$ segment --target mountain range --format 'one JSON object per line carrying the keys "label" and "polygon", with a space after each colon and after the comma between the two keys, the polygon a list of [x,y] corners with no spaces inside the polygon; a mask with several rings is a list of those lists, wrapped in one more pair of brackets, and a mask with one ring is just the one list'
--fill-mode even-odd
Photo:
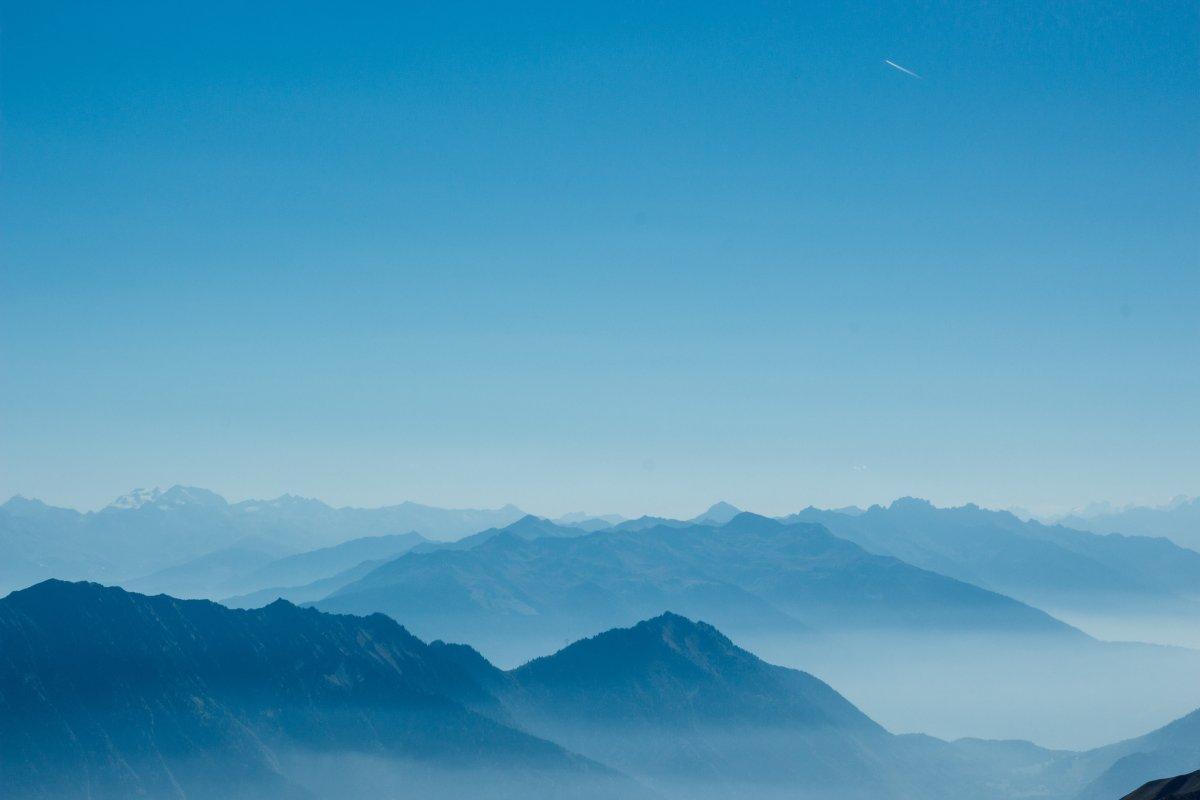
{"label": "mountain range", "polygon": [[928,630],[994,630],[1086,639],[1082,634],[1042,612],[1001,595],[887,557],[873,554],[815,524],[788,524],[742,512],[722,525],[698,523],[585,533],[529,517],[502,531],[485,532],[478,545],[410,552],[375,569],[315,604],[323,610],[356,613],[382,612],[403,620],[420,634],[471,641],[508,661],[519,661],[553,644],[598,629],[628,624],[669,607],[736,631],[769,630],[800,634],[883,628],[897,630],[919,625]]}
{"label": "mountain range", "polygon": [[280,601],[258,610],[232,610],[211,602],[141,595],[94,584],[48,581],[0,599],[0,774],[6,798],[277,798],[474,797],[667,798],[1012,798],[1090,800],[1111,785],[1119,796],[1200,751],[1199,712],[1148,735],[1084,753],[1049,751],[1024,742],[944,741],[925,736],[893,735],[812,674],[767,664],[710,626],[668,613],[579,641],[507,672],[496,668],[468,645],[423,642],[388,617],[332,615]]}
{"label": "mountain range", "polygon": [[0,507],[0,592],[25,586],[46,578],[92,579],[113,582],[139,579],[219,551],[233,549],[265,564],[267,560],[316,548],[328,547],[356,538],[418,532],[430,539],[455,539],[490,527],[507,525],[526,515],[513,505],[494,510],[442,509],[409,502],[375,509],[335,508],[316,500],[287,495],[268,501],[250,500],[231,504],[215,493],[194,487],[174,486],[166,490],[137,490],[99,511],[84,513],[14,496]]}
{"label": "mountain range", "polygon": [[441,648],[430,647],[381,614],[365,618],[318,614],[281,601],[256,611],[234,611],[209,602],[144,596],[95,585],[48,581],[0,600],[0,773],[6,798],[247,798],[378,797],[390,787],[406,796],[452,796],[515,797],[566,789],[580,797],[637,797],[643,790],[611,770],[466,707],[486,694]]}
{"label": "mountain range", "polygon": [[1163,506],[1129,506],[1122,508],[1113,508],[1106,505],[1089,507],[1063,516],[1052,518],[1053,522],[1075,529],[1103,533],[1117,532],[1166,537],[1185,547],[1200,549],[1200,497],[1180,496]]}
{"label": "mountain range", "polygon": [[1008,512],[987,510],[971,505],[955,508],[937,508],[925,500],[901,498],[887,507],[875,506],[858,515],[809,508],[785,519],[823,524],[837,536],[855,542],[871,552],[894,556],[912,564],[1006,594],[1062,617],[1092,619],[1104,613],[1154,613],[1192,619],[1200,618],[1200,553],[1180,546],[1161,536],[1102,535],[1020,519]]}
{"label": "mountain range", "polygon": [[[0,507],[0,591],[46,577],[96,578],[142,592],[222,600],[233,607],[260,608],[279,598],[326,609],[394,614],[422,637],[469,640],[496,662],[510,667],[598,630],[631,624],[668,610],[711,621],[774,662],[808,669],[836,683],[876,719],[892,729],[1007,738],[1033,735],[1057,747],[1088,747],[1161,724],[1179,709],[1200,703],[1196,650],[1089,638],[1200,645],[1196,619],[1197,554],[1161,538],[1087,533],[968,506],[945,510],[911,498],[868,509],[806,510],[779,521],[744,513],[724,502],[688,520],[570,515],[556,522],[522,514],[512,506],[492,512],[444,510],[405,504],[384,509],[340,509],[294,497],[231,504],[203,489],[175,487],[167,491],[138,492],[100,512],[83,514],[17,498]],[[454,526],[471,531],[452,540],[432,539],[425,532]],[[1128,683],[1130,672],[1154,673],[1156,681]],[[409,521],[426,529],[391,527]]]}
{"label": "mountain range", "polygon": [[430,541],[417,533],[407,533],[357,538],[332,546],[276,558],[264,550],[256,550],[244,540],[237,546],[220,550],[156,572],[144,577],[122,582],[125,588],[144,593],[162,592],[185,598],[215,599],[239,592],[261,592],[269,601],[287,593],[287,589],[317,582],[372,561],[382,563]]}
{"label": "mountain range", "polygon": [[[926,730],[945,737],[981,735],[1006,738],[1036,734],[1053,746],[1088,746],[1112,740],[1127,730],[1161,724],[1175,710],[1200,704],[1200,652],[1184,649],[1098,641],[1038,609],[1007,596],[867,550],[813,522],[789,524],[743,512],[724,525],[682,522],[649,526],[626,523],[591,534],[528,518],[513,525],[521,534],[493,530],[474,547],[424,545],[346,582],[313,605],[326,611],[355,613],[383,612],[406,622],[417,635],[469,641],[497,663],[515,665],[595,630],[628,625],[667,609],[712,622],[776,663],[806,668],[836,682],[879,721],[902,730]],[[1153,672],[1159,679],[1130,686],[1130,672]]]}

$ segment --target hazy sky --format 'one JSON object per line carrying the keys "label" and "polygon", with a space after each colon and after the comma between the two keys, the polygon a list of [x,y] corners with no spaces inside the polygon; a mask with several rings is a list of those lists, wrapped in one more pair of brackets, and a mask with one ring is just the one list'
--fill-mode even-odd
{"label": "hazy sky", "polygon": [[0,491],[93,508],[134,486],[190,482],[237,498],[293,492],[365,506],[408,499],[446,505],[518,504],[530,510],[694,513],[718,497],[770,513],[917,494],[939,501],[1056,508],[1094,499],[1159,501],[1200,490],[1200,29],[1195,3],[861,3],[832,9],[809,3],[398,4],[60,3],[6,2],[2,17],[2,274],[0,278]]}

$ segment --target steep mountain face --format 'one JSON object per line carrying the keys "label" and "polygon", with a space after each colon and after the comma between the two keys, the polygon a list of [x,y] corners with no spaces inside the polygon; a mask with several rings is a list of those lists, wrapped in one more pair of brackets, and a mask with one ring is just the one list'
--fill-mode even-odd
{"label": "steep mountain face", "polygon": [[48,578],[120,580],[139,579],[209,554],[253,542],[254,548],[276,556],[335,545],[355,537],[381,536],[416,531],[430,538],[448,539],[511,523],[525,515],[512,505],[497,510],[441,509],[410,503],[375,509],[333,508],[319,501],[285,495],[274,500],[231,504],[210,491],[177,485],[167,490],[139,490],[98,512],[83,514],[15,497],[0,507],[0,592],[20,587]]}
{"label": "steep mountain face", "polygon": [[475,642],[489,648],[524,640],[533,654],[594,630],[628,624],[670,608],[690,616],[710,619],[723,628],[745,632],[765,629],[797,633],[813,628],[832,631],[862,628],[921,626],[928,630],[1008,630],[1067,637],[1082,635],[1044,614],[1010,599],[861,549],[816,525],[786,525],[751,514],[741,514],[722,527],[703,525],[608,531],[583,536],[526,538],[504,531],[473,548],[406,554],[348,585],[316,605],[325,610],[359,613],[382,611],[403,620],[425,634]]}
{"label": "steep mountain face", "polygon": [[461,701],[477,702],[488,693],[444,649],[429,647],[386,617],[353,618],[325,615],[279,602],[259,611],[233,611],[209,602],[137,595],[113,588],[50,581],[0,599],[0,774],[6,798],[154,798],[453,796],[467,790],[476,796],[507,797],[568,787],[582,796],[613,797],[638,794],[637,787],[606,769],[466,708]]}
{"label": "steep mountain face", "polygon": [[1200,800],[1200,769],[1187,774],[1151,781],[1122,798],[1122,800]]}
{"label": "steep mountain face", "polygon": [[929,752],[914,760],[906,747],[824,683],[805,673],[769,665],[734,645],[714,628],[669,613],[627,629],[611,630],[512,671],[510,689],[503,695],[505,706],[522,726],[642,779],[668,797],[826,797],[833,786],[838,797],[947,797],[958,786],[945,786]]}
{"label": "steep mountain face", "polygon": [[1053,611],[1077,609],[1092,614],[1106,609],[1129,613],[1136,609],[1171,610],[1194,617],[1200,610],[1200,553],[1177,546],[1164,539],[1113,534],[1102,536],[1062,527],[1022,521],[1008,512],[989,511],[970,505],[958,508],[936,508],[926,501],[904,498],[885,508],[876,506],[861,514],[851,515],[809,508],[787,519],[822,523],[838,536],[851,540],[872,552],[894,556],[909,563],[1001,592]]}

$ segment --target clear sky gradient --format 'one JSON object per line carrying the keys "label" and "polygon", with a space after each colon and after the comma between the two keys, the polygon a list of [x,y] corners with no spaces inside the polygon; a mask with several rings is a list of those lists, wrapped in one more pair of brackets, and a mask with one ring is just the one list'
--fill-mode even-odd
{"label": "clear sky gradient", "polygon": [[1200,30],[1195,3],[1051,3],[661,4],[6,3],[0,20],[2,116],[0,331],[0,495],[19,493],[90,509],[135,486],[183,482],[238,498],[294,492],[341,504],[374,505],[409,499],[441,505],[518,505],[537,512],[693,513],[719,497],[766,513],[921,495],[939,502],[1058,508],[1096,499],[1156,501],[1200,490]]}

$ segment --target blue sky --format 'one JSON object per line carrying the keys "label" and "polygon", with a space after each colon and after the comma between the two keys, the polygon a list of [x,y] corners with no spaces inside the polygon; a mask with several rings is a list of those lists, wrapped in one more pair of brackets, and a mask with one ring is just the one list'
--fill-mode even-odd
{"label": "blue sky", "polygon": [[[939,501],[1061,508],[1094,499],[1157,501],[1200,490],[1200,25],[1193,3],[869,3],[828,8],[805,4],[355,4],[68,4],[10,3],[3,9],[0,328],[0,490],[91,508],[134,486],[185,482],[238,498],[296,492],[343,503],[519,504],[533,511],[693,512],[719,497],[767,512],[920,495]],[[887,58],[920,73],[918,80],[885,65]]]}

